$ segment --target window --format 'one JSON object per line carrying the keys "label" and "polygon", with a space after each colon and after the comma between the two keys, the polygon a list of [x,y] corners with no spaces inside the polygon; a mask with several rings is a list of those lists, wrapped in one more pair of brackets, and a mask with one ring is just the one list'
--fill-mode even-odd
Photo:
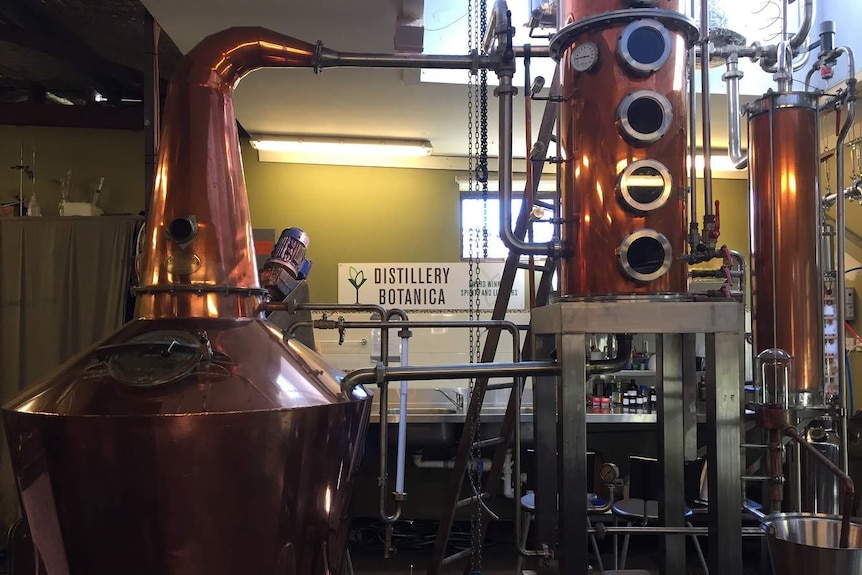
{"label": "window", "polygon": [[[469,195],[461,195],[461,257],[465,260],[470,259],[471,255],[481,259],[483,254],[483,229],[485,208],[482,198]],[[487,199],[487,218],[488,252],[487,260],[502,260],[508,256],[508,250],[500,239],[499,226],[499,197],[492,196]],[[533,212],[533,242],[546,242],[551,240],[553,236],[553,211],[547,208],[535,206]],[[522,198],[512,198],[512,217],[514,222],[521,210]],[[548,202],[552,200],[548,199],[543,201]]]}

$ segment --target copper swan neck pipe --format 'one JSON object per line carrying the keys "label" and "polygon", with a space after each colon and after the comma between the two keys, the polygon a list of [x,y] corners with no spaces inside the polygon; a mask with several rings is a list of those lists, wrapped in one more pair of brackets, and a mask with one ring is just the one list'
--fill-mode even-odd
{"label": "copper swan neck pipe", "polygon": [[252,239],[252,232],[233,102],[233,89],[246,74],[263,67],[313,67],[315,45],[261,28],[242,27],[228,29],[207,37],[183,58],[171,81],[167,95],[151,209],[148,216],[146,252],[137,294],[136,317],[149,319],[171,317],[254,317],[263,292],[259,286]]}

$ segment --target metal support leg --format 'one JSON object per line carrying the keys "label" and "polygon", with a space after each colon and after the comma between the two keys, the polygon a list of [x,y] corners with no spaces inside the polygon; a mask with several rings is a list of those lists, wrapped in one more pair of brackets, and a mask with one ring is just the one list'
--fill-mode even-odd
{"label": "metal support leg", "polygon": [[[709,503],[710,572],[714,575],[742,572],[740,431],[743,370],[741,362],[742,353],[743,311],[741,304],[729,301],[657,302],[646,305],[636,301],[574,301],[563,301],[532,310],[531,325],[536,334],[556,335],[558,357],[562,370],[557,404],[559,465],[557,469],[561,499],[559,542],[560,573],[583,575],[587,567],[587,539],[583,517],[586,513],[585,486],[585,408],[584,395],[585,333],[655,333],[659,330],[671,335],[662,340],[663,369],[668,394],[662,393],[662,458],[667,466],[664,473],[679,485],[676,506],[683,506],[683,456],[688,442],[694,443],[694,425],[686,416],[683,405],[692,405],[691,399],[685,399],[684,375],[694,371],[688,365],[683,369],[683,357],[693,358],[695,354],[681,350],[691,348],[694,333],[706,331],[716,334],[707,336],[708,415],[710,431],[708,443]],[[674,525],[684,512],[663,503],[666,524]],[[666,560],[672,563],[676,557],[671,543]],[[669,357],[672,349],[677,359],[673,369]],[[673,492],[668,487],[668,501]]]}
{"label": "metal support leg", "polygon": [[741,361],[741,341],[738,335],[730,333],[706,334],[707,370],[707,416],[710,422],[707,446],[708,453],[709,507],[708,525],[710,548],[709,564],[710,572],[716,574],[742,573],[741,508],[740,422],[743,373]]}
{"label": "metal support leg", "polygon": [[[526,511],[522,513],[522,520],[523,530],[521,540],[521,545],[526,549],[529,538],[529,531],[533,513]],[[522,555],[518,554],[515,571],[516,575],[522,575],[525,558]]]}
{"label": "metal support leg", "polygon": [[[683,336],[676,334],[662,334],[657,337],[657,371],[656,378],[662,385],[657,418],[661,439],[660,448],[660,458],[662,467],[663,487],[659,508],[659,518],[662,525],[670,527],[685,527],[685,499],[681,496],[684,492],[684,435],[683,412],[683,379],[682,364]],[[663,573],[667,575],[683,575],[685,571],[685,538],[681,535],[668,535],[664,538]]]}
{"label": "metal support leg", "polygon": [[696,460],[698,447],[697,438],[697,386],[698,380],[696,368],[696,334],[683,334],[682,341],[683,397],[684,454],[686,461]]}
{"label": "metal support leg", "polygon": [[586,414],[584,385],[586,364],[586,339],[583,333],[563,333],[558,338],[558,355],[563,373],[558,382],[558,441],[560,462],[558,469],[559,499],[560,512],[559,523],[559,547],[566,552],[560,554],[560,572],[569,575],[587,575],[589,566],[588,559],[587,507],[586,454]]}
{"label": "metal support leg", "polygon": [[[557,524],[558,513],[557,508],[557,439],[556,434],[557,402],[556,391],[558,383],[556,378],[535,378],[533,387],[535,466],[535,532],[534,539],[539,548],[545,545],[552,550],[556,548]],[[550,352],[556,345],[556,338],[552,336],[536,337],[536,356],[545,359],[550,356]]]}

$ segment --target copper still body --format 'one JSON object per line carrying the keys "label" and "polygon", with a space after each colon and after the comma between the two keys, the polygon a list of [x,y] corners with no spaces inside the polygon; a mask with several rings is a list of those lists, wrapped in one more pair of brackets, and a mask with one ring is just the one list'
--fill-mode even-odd
{"label": "copper still body", "polygon": [[562,261],[561,293],[567,297],[627,295],[683,294],[687,289],[687,268],[681,258],[686,248],[686,153],[685,34],[693,28],[680,13],[681,0],[660,1],[655,9],[635,9],[643,3],[618,0],[610,2],[563,0],[561,7],[563,22],[578,30],[567,39],[568,46],[560,59],[563,102],[561,107],[563,243],[577,254]]}
{"label": "copper still body", "polygon": [[19,495],[38,557],[47,575],[133,575],[338,574],[342,570],[352,483],[361,454],[371,401],[362,387],[346,392],[340,384],[343,373],[329,367],[318,355],[260,319],[256,309],[261,301],[232,98],[233,88],[245,74],[263,66],[310,66],[313,46],[263,29],[233,29],[209,37],[186,55],[169,87],[145,254],[134,321],[8,402],[3,408]]}
{"label": "copper still body", "polygon": [[771,347],[783,350],[793,357],[790,390],[802,403],[819,402],[823,375],[823,324],[822,283],[819,274],[820,211],[818,173],[818,120],[816,95],[809,93],[769,93],[749,107],[749,151],[753,326],[755,355]]}

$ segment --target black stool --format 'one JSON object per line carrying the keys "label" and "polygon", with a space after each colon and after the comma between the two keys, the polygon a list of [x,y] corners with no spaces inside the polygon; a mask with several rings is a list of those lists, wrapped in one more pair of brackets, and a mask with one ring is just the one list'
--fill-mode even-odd
{"label": "black stool", "polygon": [[[535,510],[535,493],[527,493],[521,497],[522,515],[522,532],[521,543],[522,547],[526,548],[528,540],[529,530]],[[587,488],[590,492],[594,491],[596,468],[596,452],[589,451],[586,453],[587,459]],[[600,552],[596,538],[594,534],[590,533],[588,537],[601,573],[611,573],[604,571]],[[524,557],[518,554],[516,566],[516,574],[521,575],[523,572]],[[586,519],[589,528],[593,527],[588,515]],[[639,572],[633,572],[633,575],[639,575]]]}
{"label": "black stool", "polygon": [[[627,526],[631,526],[637,523],[646,527],[651,521],[655,524],[659,520],[658,500],[662,487],[661,470],[658,459],[635,456],[631,456],[630,464],[629,497],[615,503],[612,508],[615,524],[621,519],[626,521]],[[615,567],[624,570],[626,561],[630,534],[624,535],[622,553],[617,555],[617,536],[614,537],[614,555]],[[692,534],[691,538],[704,571],[708,575],[708,568],[700,546],[696,536]],[[685,518],[690,518],[693,514],[692,510],[686,505],[685,512]],[[686,525],[691,527],[691,523],[686,520]]]}

